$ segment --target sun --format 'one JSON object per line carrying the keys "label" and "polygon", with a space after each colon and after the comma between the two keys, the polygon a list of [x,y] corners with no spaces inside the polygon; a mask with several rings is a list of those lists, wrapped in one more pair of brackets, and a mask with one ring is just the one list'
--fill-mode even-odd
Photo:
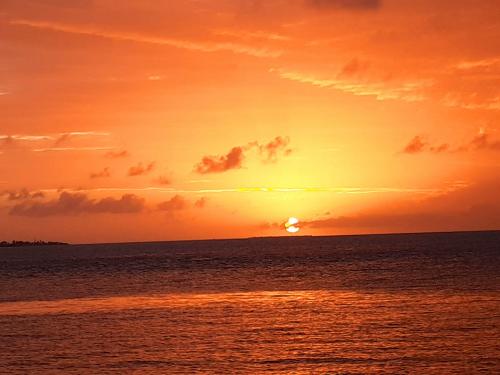
{"label": "sun", "polygon": [[285,224],[286,231],[290,233],[297,233],[300,229],[297,225],[299,222],[299,220],[295,217],[290,217],[286,223]]}

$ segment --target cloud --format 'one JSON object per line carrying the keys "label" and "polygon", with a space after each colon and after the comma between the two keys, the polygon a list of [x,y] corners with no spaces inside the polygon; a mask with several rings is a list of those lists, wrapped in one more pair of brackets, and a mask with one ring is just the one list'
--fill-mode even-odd
{"label": "cloud", "polygon": [[196,200],[194,204],[196,208],[204,208],[206,206],[208,199],[209,198],[203,197],[202,197],[197,200]]}
{"label": "cloud", "polygon": [[46,195],[44,193],[40,191],[36,191],[30,192],[30,191],[26,189],[22,189],[18,191],[6,190],[0,193],[0,196],[6,196],[7,200],[11,201],[20,200],[42,198]]}
{"label": "cloud", "polygon": [[492,140],[491,135],[487,133],[484,129],[480,129],[478,134],[470,141],[469,147],[473,149],[480,150],[500,150],[500,140]]}
{"label": "cloud", "polygon": [[233,169],[237,169],[241,168],[244,157],[244,151],[242,147],[233,147],[226,155],[220,156],[206,156],[202,158],[202,161],[195,166],[195,171],[200,174],[219,173],[227,171]]}
{"label": "cloud", "polygon": [[157,206],[159,210],[169,212],[182,210],[188,207],[188,203],[183,197],[179,195],[175,195],[175,196],[170,199],[170,200],[159,203],[158,206]]}
{"label": "cloud", "polygon": [[450,147],[447,143],[444,143],[436,146],[432,146],[428,149],[433,153],[443,153],[449,151]]}
{"label": "cloud", "polygon": [[0,135],[0,140],[2,140],[8,142],[19,141],[36,142],[41,141],[52,140],[55,138],[54,137],[46,135]]}
{"label": "cloud", "polygon": [[403,149],[403,153],[412,154],[427,152],[436,153],[443,153],[447,152],[451,153],[473,151],[489,150],[490,151],[500,151],[500,140],[494,140],[484,129],[480,129],[478,134],[474,136],[471,140],[461,145],[452,148],[449,143],[433,144],[419,136],[415,136]]}
{"label": "cloud", "polygon": [[145,175],[149,173],[154,169],[155,164],[156,163],[152,162],[146,165],[143,165],[143,163],[139,163],[138,165],[130,167],[128,172],[128,176],[136,176]]}
{"label": "cloud", "polygon": [[458,230],[469,230],[500,229],[500,206],[497,197],[500,186],[498,181],[485,181],[463,187],[438,196],[430,196],[422,200],[401,202],[394,205],[389,208],[381,206],[367,211],[349,215],[334,216],[330,215],[324,218],[301,222],[303,227],[330,229],[340,229],[358,232],[390,232],[394,231],[403,232]]}
{"label": "cloud", "polygon": [[420,137],[422,136],[415,136],[405,147],[403,151],[405,153],[412,154],[419,153],[425,150],[425,149],[428,145],[429,144]]}
{"label": "cloud", "polygon": [[273,163],[277,161],[280,154],[287,156],[291,154],[292,150],[287,147],[290,142],[289,137],[285,137],[277,136],[275,139],[266,144],[258,146],[260,154],[265,162],[269,162]]}
{"label": "cloud", "polygon": [[122,150],[120,151],[111,151],[107,152],[104,156],[107,158],[114,159],[120,158],[124,158],[129,156],[129,152],[126,150]]}
{"label": "cloud", "polygon": [[28,0],[28,2],[33,3],[37,5],[41,5],[48,6],[56,8],[67,8],[71,9],[78,8],[86,8],[92,6],[94,0],[72,0],[70,3],[66,0]]}
{"label": "cloud", "polygon": [[60,133],[57,138],[55,142],[54,147],[57,147],[73,138],[82,137],[105,137],[110,136],[110,133],[105,132],[85,131],[73,131],[75,132]]}
{"label": "cloud", "polygon": [[30,151],[39,152],[66,151],[95,151],[112,150],[112,147],[94,146],[88,146],[84,143],[75,143],[70,140],[77,138],[108,137],[111,133],[88,131],[76,131],[74,132],[69,132],[56,134],[36,135],[25,135],[21,134],[7,135],[0,135],[0,145],[6,148],[22,148],[28,144],[31,144],[30,147],[35,147]]}
{"label": "cloud", "polygon": [[19,19],[10,21],[10,24],[38,29],[72,34],[92,36],[115,40],[167,46],[177,48],[194,51],[207,52],[212,52],[229,51],[238,54],[243,54],[255,57],[269,57],[273,58],[278,57],[283,53],[281,51],[255,47],[239,43],[229,42],[200,42],[171,38],[150,36],[133,33],[100,30],[91,26],[80,26],[44,21],[39,21]]}
{"label": "cloud", "polygon": [[169,177],[165,176],[160,176],[153,181],[157,183],[157,184],[164,185],[169,185],[173,182],[172,181]]}
{"label": "cloud", "polygon": [[459,70],[471,70],[481,68],[488,68],[496,66],[500,66],[500,57],[495,57],[493,58],[477,60],[462,61],[454,66]]}
{"label": "cloud", "polygon": [[89,174],[91,179],[102,178],[106,178],[111,176],[111,175],[110,171],[108,167],[105,167],[102,171]]}
{"label": "cloud", "polygon": [[354,58],[343,66],[337,77],[339,78],[346,77],[351,77],[359,75],[367,70],[369,65],[367,62],[363,62],[359,60],[356,58]]}
{"label": "cloud", "polygon": [[304,227],[319,228],[329,228],[333,229],[338,228],[375,228],[373,229],[390,228],[394,226],[398,228],[404,228],[413,227],[424,222],[428,224],[437,220],[438,222],[443,220],[441,215],[429,213],[371,213],[369,214],[361,214],[353,216],[341,216],[309,221],[305,221],[300,224]]}
{"label": "cloud", "polygon": [[357,96],[371,96],[381,101],[386,100],[399,100],[407,102],[417,102],[422,101],[426,98],[423,93],[424,89],[430,86],[430,82],[426,81],[412,81],[389,84],[386,82],[360,82],[353,80],[344,79],[341,75],[341,71],[336,78],[319,78],[314,75],[280,69],[273,69],[268,70],[273,73],[277,74],[280,78],[305,84],[316,86],[322,88],[330,88]]}
{"label": "cloud", "polygon": [[382,1],[380,0],[306,0],[306,4],[312,7],[322,9],[340,9],[363,10],[376,10],[381,7]]}
{"label": "cloud", "polygon": [[92,151],[102,151],[111,150],[114,148],[110,147],[49,147],[47,148],[40,148],[34,149],[31,151],[36,152],[63,152]]}
{"label": "cloud", "polygon": [[500,110],[500,96],[492,96],[484,95],[478,96],[474,93],[469,95],[462,93],[454,93],[448,92],[442,100],[442,104],[448,107],[460,108],[468,110],[475,110],[496,111]]}
{"label": "cloud", "polygon": [[259,40],[280,41],[288,41],[292,39],[287,36],[280,34],[257,30],[257,31],[233,30],[225,29],[221,30],[214,31],[215,36],[216,35],[234,37],[242,39],[251,40]]}
{"label": "cloud", "polygon": [[483,205],[472,205],[460,211],[442,212],[434,212],[429,209],[423,212],[411,212],[411,211],[388,213],[379,212],[362,214],[351,216],[340,216],[317,220],[302,222],[300,226],[320,229],[354,229],[364,232],[376,232],[381,231],[385,232],[402,231],[409,232],[432,231],[465,230],[477,230],[496,229],[500,228],[500,208]]}
{"label": "cloud", "polygon": [[4,149],[15,149],[22,148],[28,144],[33,144],[40,145],[48,141],[53,141],[55,138],[49,135],[23,135],[17,134],[11,135],[7,135],[3,134],[5,135],[0,135],[0,147]]}
{"label": "cloud", "polygon": [[261,144],[255,141],[251,142],[244,146],[239,146],[233,147],[226,155],[207,156],[203,157],[201,161],[195,166],[195,171],[200,174],[219,173],[234,169],[238,169],[242,167],[242,164],[246,156],[245,153],[255,148],[256,148],[263,162],[268,163],[273,163],[277,161],[280,156],[288,156],[293,151],[287,147],[290,142],[289,137],[276,136],[272,141],[265,144]]}
{"label": "cloud", "polygon": [[99,200],[91,199],[85,194],[79,193],[61,192],[59,197],[53,200],[42,202],[30,200],[13,206],[9,211],[10,215],[20,216],[41,217],[64,215],[74,215],[96,213],[111,213],[116,214],[141,212],[145,206],[145,200],[133,194],[124,194],[121,198],[107,197]]}

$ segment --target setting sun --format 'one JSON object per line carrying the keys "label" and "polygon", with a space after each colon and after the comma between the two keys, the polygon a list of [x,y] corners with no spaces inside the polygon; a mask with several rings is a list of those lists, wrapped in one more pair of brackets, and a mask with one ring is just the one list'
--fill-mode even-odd
{"label": "setting sun", "polygon": [[286,223],[285,224],[286,231],[287,231],[290,233],[296,233],[301,229],[296,225],[300,222],[299,221],[298,219],[294,217],[290,217]]}

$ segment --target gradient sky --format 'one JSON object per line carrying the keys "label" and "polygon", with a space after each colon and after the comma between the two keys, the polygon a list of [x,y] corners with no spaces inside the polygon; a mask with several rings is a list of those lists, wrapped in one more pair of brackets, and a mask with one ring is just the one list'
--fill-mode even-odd
{"label": "gradient sky", "polygon": [[139,0],[2,0],[0,8],[0,239],[36,239],[78,242],[128,241],[286,235],[282,224],[290,215],[300,218],[302,235],[500,229],[500,2],[496,0],[200,0],[167,1]]}

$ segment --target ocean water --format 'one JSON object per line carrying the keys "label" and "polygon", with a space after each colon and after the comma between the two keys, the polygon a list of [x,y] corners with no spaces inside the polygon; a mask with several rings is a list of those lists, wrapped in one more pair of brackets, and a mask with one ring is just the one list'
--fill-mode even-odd
{"label": "ocean water", "polygon": [[303,374],[357,374],[384,373],[407,374],[500,374],[500,232],[276,238],[66,246],[0,249],[0,374],[239,374],[250,373]]}

